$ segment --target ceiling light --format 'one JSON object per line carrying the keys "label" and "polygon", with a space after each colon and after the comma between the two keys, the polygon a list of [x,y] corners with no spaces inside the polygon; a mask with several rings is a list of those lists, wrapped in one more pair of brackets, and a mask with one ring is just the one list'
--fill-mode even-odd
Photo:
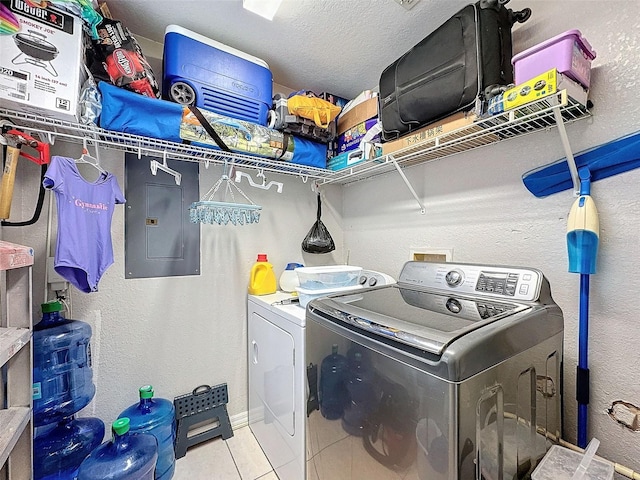
{"label": "ceiling light", "polygon": [[407,10],[409,10],[418,3],[419,0],[393,0]]}
{"label": "ceiling light", "polygon": [[276,13],[282,1],[283,0],[243,0],[243,8],[263,17],[269,20],[272,20]]}

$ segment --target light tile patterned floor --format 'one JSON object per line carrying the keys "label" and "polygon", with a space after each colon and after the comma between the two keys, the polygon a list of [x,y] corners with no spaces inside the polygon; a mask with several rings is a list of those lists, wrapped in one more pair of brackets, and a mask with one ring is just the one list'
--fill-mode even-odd
{"label": "light tile patterned floor", "polygon": [[269,463],[249,428],[244,427],[234,431],[234,436],[225,441],[220,437],[208,441],[188,449],[187,454],[176,462],[175,480],[278,480]]}

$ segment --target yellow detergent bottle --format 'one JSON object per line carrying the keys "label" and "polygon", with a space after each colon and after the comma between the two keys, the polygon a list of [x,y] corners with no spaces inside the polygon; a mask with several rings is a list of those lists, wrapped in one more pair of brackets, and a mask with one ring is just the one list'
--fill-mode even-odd
{"label": "yellow detergent bottle", "polygon": [[266,254],[258,254],[257,260],[251,270],[248,292],[253,295],[263,295],[275,293],[277,289],[277,280],[272,265],[268,262]]}

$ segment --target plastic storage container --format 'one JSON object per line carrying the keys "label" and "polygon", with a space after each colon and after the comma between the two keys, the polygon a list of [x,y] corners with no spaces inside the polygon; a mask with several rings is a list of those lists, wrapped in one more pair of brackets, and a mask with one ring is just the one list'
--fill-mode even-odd
{"label": "plastic storage container", "polygon": [[334,420],[341,418],[347,402],[347,396],[346,381],[348,373],[348,363],[346,357],[338,353],[338,344],[332,345],[332,353],[323,359],[321,366],[319,394],[321,414],[327,419]]}
{"label": "plastic storage container", "polygon": [[268,261],[266,254],[258,254],[256,263],[253,265],[251,270],[248,290],[251,295],[262,295],[275,293],[277,289],[277,282],[273,267]]}
{"label": "plastic storage container", "polygon": [[518,85],[554,68],[561,73],[580,83],[587,89],[590,85],[590,74],[592,61],[596,56],[596,52],[592,50],[591,46],[578,30],[570,30],[526,50],[516,55],[512,58],[514,69],[514,82]]}
{"label": "plastic storage container", "polygon": [[60,421],[64,418],[74,414],[86,406],[91,400],[95,393],[91,360],[90,340],[92,332],[89,324],[78,320],[65,319],[60,313],[62,309],[60,302],[54,301],[42,304],[43,318],[33,329],[33,417],[35,426],[40,426]]}
{"label": "plastic storage container", "polygon": [[34,475],[34,480],[66,480],[75,479],[81,463],[92,451],[102,443],[105,431],[105,426],[101,419],[88,417],[76,419],[72,415],[49,427],[41,427],[42,432],[35,437],[33,446],[35,454],[33,459]]}
{"label": "plastic storage container", "polygon": [[258,58],[176,25],[168,25],[165,31],[163,62],[163,98],[186,104],[193,104],[222,115],[266,126],[268,114],[272,104],[272,74],[267,63]]}
{"label": "plastic storage container", "polygon": [[97,447],[82,463],[79,468],[77,480],[153,480],[155,467],[157,459],[157,441],[153,435],[140,433],[136,434],[129,432],[129,418],[121,418],[112,423],[112,430],[113,438]]}
{"label": "plastic storage container", "polygon": [[[553,445],[538,465],[531,475],[532,480],[571,480],[582,460],[583,454],[557,445]],[[590,462],[587,469],[584,473],[582,480],[610,480],[614,478],[614,468],[612,464],[593,457]]]}
{"label": "plastic storage container", "polygon": [[140,387],[139,392],[140,399],[139,403],[130,406],[120,414],[120,418],[130,418],[130,432],[135,433],[148,433],[154,435],[158,443],[158,458],[155,473],[155,480],[168,480],[172,478],[175,470],[175,456],[174,447],[176,428],[174,405],[170,400],[159,398],[153,398],[154,393],[152,385]]}
{"label": "plastic storage container", "polygon": [[306,267],[295,268],[295,271],[298,275],[301,289],[315,290],[344,287],[357,285],[362,271],[361,267],[342,265],[334,266]]}
{"label": "plastic storage container", "polygon": [[301,287],[297,287],[296,290],[298,292],[299,302],[300,306],[306,308],[307,304],[312,300],[316,298],[323,297],[335,293],[343,293],[346,291],[362,289],[362,285],[356,285],[354,286],[350,286],[337,288],[319,289],[321,290],[310,289],[306,289]]}

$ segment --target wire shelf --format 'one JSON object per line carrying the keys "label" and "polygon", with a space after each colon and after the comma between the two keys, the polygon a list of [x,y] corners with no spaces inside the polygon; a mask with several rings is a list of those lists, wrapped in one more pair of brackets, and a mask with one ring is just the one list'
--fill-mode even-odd
{"label": "wire shelf", "polygon": [[120,150],[140,155],[146,155],[207,164],[211,163],[223,165],[231,160],[235,163],[236,167],[247,167],[259,169],[266,171],[317,179],[321,179],[331,174],[328,170],[234,152],[227,152],[210,148],[196,146],[102,129],[96,126],[69,122],[0,108],[0,118],[7,118],[17,126],[34,133],[38,133],[50,139],[50,144],[54,138],[74,143],[81,143],[88,142],[101,147]]}
{"label": "wire shelf", "polygon": [[510,111],[477,121],[470,125],[445,133],[390,154],[363,162],[336,172],[331,177],[323,179],[325,183],[334,183],[347,184],[396,170],[396,164],[403,168],[435,160],[511,138],[525,135],[557,126],[554,111],[559,110],[565,124],[592,116],[587,107],[571,99],[564,90],[552,95]]}
{"label": "wire shelf", "polygon": [[557,126],[553,112],[559,111],[565,124],[591,116],[588,108],[572,100],[564,90],[555,94],[504,113],[487,118],[385,156],[365,161],[343,170],[333,171],[243,154],[212,149],[106,130],[95,126],[68,122],[0,108],[0,116],[9,119],[18,126],[35,133],[76,143],[89,142],[99,146],[138,154],[163,157],[192,162],[223,164],[231,160],[238,166],[301,177],[315,179],[319,185],[328,184],[347,184],[396,170],[396,164],[402,168],[435,160],[497,142]]}

